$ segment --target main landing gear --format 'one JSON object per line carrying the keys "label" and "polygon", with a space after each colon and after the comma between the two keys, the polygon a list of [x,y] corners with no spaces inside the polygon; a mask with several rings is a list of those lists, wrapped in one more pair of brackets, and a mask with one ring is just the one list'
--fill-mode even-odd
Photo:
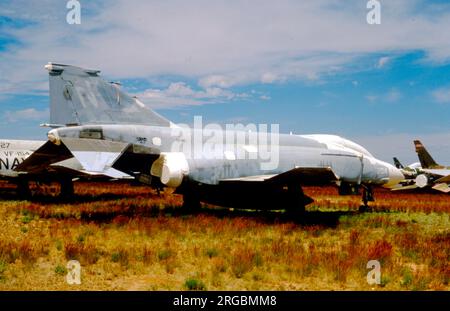
{"label": "main landing gear", "polygon": [[359,209],[360,212],[368,212],[372,211],[372,209],[368,204],[368,202],[373,202],[374,200],[373,190],[371,186],[369,185],[360,184],[363,190],[362,195],[362,201],[363,205],[360,206]]}

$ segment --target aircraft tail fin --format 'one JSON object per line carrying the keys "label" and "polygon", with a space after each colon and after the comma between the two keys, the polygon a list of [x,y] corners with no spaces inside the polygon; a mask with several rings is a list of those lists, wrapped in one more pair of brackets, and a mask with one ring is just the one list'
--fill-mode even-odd
{"label": "aircraft tail fin", "polygon": [[48,63],[45,67],[49,72],[50,104],[50,124],[72,125],[93,124],[137,124],[161,126],[170,126],[170,121],[161,116],[146,106],[136,98],[130,96],[122,91],[117,83],[111,83],[104,80],[99,75],[100,71],[87,69],[63,64]]}
{"label": "aircraft tail fin", "polygon": [[438,166],[439,166],[432,157],[421,142],[422,141],[416,140],[414,140],[414,142],[415,148],[419,158],[422,168],[432,168]]}
{"label": "aircraft tail fin", "polygon": [[399,162],[398,158],[394,157],[393,160],[395,167],[399,169],[404,169],[404,167],[400,161]]}

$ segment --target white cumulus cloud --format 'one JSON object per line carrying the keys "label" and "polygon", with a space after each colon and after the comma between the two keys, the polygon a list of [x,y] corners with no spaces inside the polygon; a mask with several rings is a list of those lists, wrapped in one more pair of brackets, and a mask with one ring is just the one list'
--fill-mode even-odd
{"label": "white cumulus cloud", "polygon": [[381,68],[385,67],[390,61],[392,59],[389,57],[382,57],[380,58],[379,59],[377,64],[377,68]]}
{"label": "white cumulus cloud", "polygon": [[34,108],[27,108],[27,109],[11,111],[9,110],[4,112],[3,115],[4,118],[7,122],[14,123],[21,121],[37,121],[46,122],[49,118],[49,109],[42,110],[38,110]]}
{"label": "white cumulus cloud", "polygon": [[439,103],[450,103],[450,88],[439,88],[441,89],[437,89],[432,92],[432,95],[435,101]]}
{"label": "white cumulus cloud", "polygon": [[229,90],[218,87],[207,87],[203,89],[195,90],[190,86],[183,82],[174,82],[164,89],[148,89],[143,92],[136,94],[139,99],[153,108],[172,108],[181,106],[209,104],[223,102],[240,98],[249,98],[251,95],[244,93],[235,93]]}
{"label": "white cumulus cloud", "polygon": [[[324,0],[310,1],[283,0],[274,2],[269,0],[253,1],[184,1],[180,0],[166,1],[82,1],[82,25],[68,25],[65,21],[66,10],[64,1],[50,0],[34,2],[19,0],[0,6],[0,14],[12,19],[32,21],[22,27],[6,26],[4,32],[22,44],[1,52],[0,72],[7,73],[0,78],[0,90],[5,93],[21,93],[36,90],[36,86],[46,82],[47,78],[42,66],[49,61],[60,62],[101,69],[113,78],[148,78],[169,75],[195,80],[204,88],[211,87],[228,88],[232,86],[253,83],[270,83],[295,79],[317,80],[325,75],[355,67],[359,60],[370,54],[402,53],[406,51],[424,51],[427,59],[433,62],[450,61],[450,32],[442,30],[450,28],[450,9],[444,5],[436,15],[420,8],[427,7],[425,0],[409,1],[403,0],[383,2],[383,24],[373,27],[364,21],[367,10],[365,1],[358,0],[341,2]],[[378,59],[378,67],[387,66],[390,55]]]}

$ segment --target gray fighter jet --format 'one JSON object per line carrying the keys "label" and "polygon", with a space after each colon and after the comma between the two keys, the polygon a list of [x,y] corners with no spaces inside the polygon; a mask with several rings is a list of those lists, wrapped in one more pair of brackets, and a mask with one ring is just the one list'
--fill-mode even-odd
{"label": "gray fighter jet", "polygon": [[23,171],[38,170],[43,166],[39,157],[46,157],[46,165],[72,170],[74,160],[80,165],[77,170],[86,174],[101,174],[117,176],[130,176],[156,187],[171,187],[183,195],[185,207],[198,208],[201,201],[219,205],[250,209],[283,209],[295,213],[304,211],[306,205],[314,201],[303,193],[302,186],[336,184],[340,194],[357,194],[362,187],[364,207],[373,199],[372,186],[392,187],[405,178],[400,170],[390,164],[377,159],[363,147],[347,139],[334,135],[304,135],[280,134],[275,130],[268,131],[268,126],[253,127],[245,126],[223,129],[216,126],[189,126],[176,125],[153,111],[137,99],[124,93],[118,84],[105,81],[100,76],[98,70],[90,70],[62,64],[49,63],[46,67],[50,78],[51,123],[47,125],[54,128],[48,132],[48,140],[38,151],[23,162],[17,169]]}

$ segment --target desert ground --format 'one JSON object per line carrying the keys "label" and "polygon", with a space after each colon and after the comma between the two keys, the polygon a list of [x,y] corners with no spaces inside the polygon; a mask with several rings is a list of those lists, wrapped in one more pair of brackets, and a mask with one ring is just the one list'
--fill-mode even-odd
{"label": "desert ground", "polygon": [[[159,194],[147,187],[122,183],[76,183],[74,200],[63,200],[53,196],[51,187],[45,197],[38,194],[29,200],[20,199],[14,192],[14,187],[2,183],[0,197],[0,290],[450,290],[450,195],[435,193],[395,193],[376,188],[372,212],[359,213],[360,196],[338,196],[334,187],[307,187],[304,192],[314,198],[315,202],[308,206],[305,217],[297,220],[289,217],[281,211],[256,212],[249,210],[241,211],[204,205],[198,214],[181,209],[182,197],[166,191]],[[66,280],[68,260],[79,260],[81,267],[81,284],[68,284]],[[367,284],[368,260],[378,260],[381,265],[381,284]]]}

